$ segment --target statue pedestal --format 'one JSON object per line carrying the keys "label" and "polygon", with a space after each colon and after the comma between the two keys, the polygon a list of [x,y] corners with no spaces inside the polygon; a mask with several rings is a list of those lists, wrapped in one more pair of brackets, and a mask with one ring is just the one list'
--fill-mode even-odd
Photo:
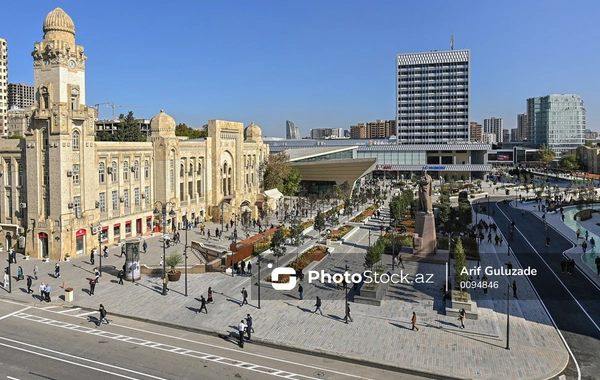
{"label": "statue pedestal", "polygon": [[434,213],[418,212],[416,216],[415,226],[414,245],[413,254],[423,256],[435,255],[436,251],[436,241],[435,218]]}

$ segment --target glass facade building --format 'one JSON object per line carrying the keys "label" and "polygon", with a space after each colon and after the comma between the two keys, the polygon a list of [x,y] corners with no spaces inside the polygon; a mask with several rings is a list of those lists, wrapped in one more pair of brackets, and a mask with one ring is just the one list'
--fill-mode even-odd
{"label": "glass facade building", "polygon": [[537,147],[542,144],[546,144],[558,153],[564,151],[576,148],[584,144],[585,136],[585,119],[586,111],[583,105],[583,101],[578,94],[563,94],[561,95],[551,95],[540,97],[536,97],[527,99],[527,106],[528,140],[533,146]]}
{"label": "glass facade building", "polygon": [[301,137],[300,138],[299,128],[292,122],[288,120],[286,120],[286,138],[289,139],[300,139]]}
{"label": "glass facade building", "polygon": [[401,54],[397,56],[397,112],[396,116],[398,135],[397,144],[436,144],[450,142],[469,142],[469,96],[470,74],[470,50],[452,50],[450,51],[435,51],[424,53]]}

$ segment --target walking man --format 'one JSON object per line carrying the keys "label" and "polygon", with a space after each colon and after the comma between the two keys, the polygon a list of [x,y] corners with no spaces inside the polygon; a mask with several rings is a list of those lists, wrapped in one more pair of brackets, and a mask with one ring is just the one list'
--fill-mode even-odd
{"label": "walking man", "polygon": [[99,322],[97,326],[97,327],[101,325],[103,321],[106,321],[106,324],[109,324],[109,322],[107,318],[106,319],[107,312],[103,305],[101,304],[100,303],[99,310],[100,315],[99,320]]}
{"label": "walking man", "polygon": [[418,327],[416,325],[417,321],[417,317],[415,312],[413,312],[411,320],[412,328],[411,330],[414,330],[419,331]]}
{"label": "walking man", "polygon": [[118,273],[118,284],[123,285],[123,282],[124,274],[123,270],[120,270]]}
{"label": "walking man", "polygon": [[206,300],[202,294],[200,300],[201,304],[200,309],[197,310],[196,313],[202,312],[203,309],[207,315],[208,313],[206,305]]}
{"label": "walking man", "polygon": [[595,262],[597,269],[597,276],[600,276],[600,256],[597,256],[595,260]]}
{"label": "walking man", "polygon": [[239,345],[242,349],[244,346],[244,334],[246,330],[247,327],[243,320],[242,319],[239,325],[238,324],[238,329]]}
{"label": "walking man", "polygon": [[241,304],[240,305],[241,308],[244,304],[248,304],[247,297],[248,297],[248,293],[246,289],[244,288],[243,287],[241,292],[243,299]]}
{"label": "walking man", "polygon": [[90,279],[89,284],[90,288],[89,290],[89,294],[90,296],[94,295],[95,288],[96,284],[96,279]]}
{"label": "walking man", "polygon": [[144,254],[145,253],[147,252],[148,245],[146,241],[144,241],[142,246]]}
{"label": "walking man", "polygon": [[95,264],[95,257],[94,250],[92,250],[90,256],[90,264],[93,265]]}
{"label": "walking man", "polygon": [[323,315],[322,312],[321,308],[322,302],[320,297],[318,295],[316,298],[316,302],[315,306],[316,308],[314,312],[315,314],[318,310],[322,316]]}
{"label": "walking man", "polygon": [[32,283],[32,278],[31,276],[27,276],[27,292],[28,294],[33,293],[33,290],[31,289]]}
{"label": "walking man", "polygon": [[251,338],[251,333],[254,333],[253,324],[253,318],[249,315],[251,314],[247,314],[246,320],[247,328],[247,332],[248,340],[252,339]]}
{"label": "walking man", "polygon": [[45,285],[42,281],[39,287],[40,295],[40,301],[44,301],[46,297],[45,296]]}
{"label": "walking man", "polygon": [[38,264],[34,265],[33,269],[33,273],[35,280],[38,280],[38,272],[39,270],[37,265]]}
{"label": "walking man", "polygon": [[587,250],[587,242],[584,240],[581,245],[582,247],[583,253],[585,254]]}
{"label": "walking man", "polygon": [[248,261],[247,266],[247,273],[250,275],[252,275],[252,265],[250,261]]}
{"label": "walking man", "polygon": [[60,267],[58,263],[56,263],[55,266],[55,271],[54,269],[55,274],[55,278],[60,278]]}
{"label": "walking man", "polygon": [[594,250],[595,248],[595,244],[596,244],[594,239],[593,236],[590,240],[591,249]]}
{"label": "walking man", "polygon": [[548,234],[546,237],[546,246],[549,247],[550,245],[550,237]]}
{"label": "walking man", "polygon": [[51,291],[52,289],[50,285],[46,285],[45,288],[45,292],[46,302],[51,302]]}
{"label": "walking man", "polygon": [[464,324],[464,320],[466,316],[466,313],[464,308],[462,308],[461,310],[460,308],[458,319],[459,320],[461,325],[460,328],[463,329],[465,328]]}
{"label": "walking man", "polygon": [[518,299],[517,293],[517,289],[516,280],[514,280],[512,285],[513,291],[513,297],[516,299]]}
{"label": "walking man", "polygon": [[303,300],[303,288],[302,284],[299,284],[298,289],[299,295],[299,299],[302,300]]}
{"label": "walking man", "polygon": [[346,317],[348,321],[353,322],[353,320],[351,314],[350,304],[348,302],[346,305]]}

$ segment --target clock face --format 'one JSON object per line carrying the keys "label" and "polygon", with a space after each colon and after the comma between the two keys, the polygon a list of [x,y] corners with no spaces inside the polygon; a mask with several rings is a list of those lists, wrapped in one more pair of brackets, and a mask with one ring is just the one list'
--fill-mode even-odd
{"label": "clock face", "polygon": [[69,64],[71,68],[75,68],[76,64],[77,63],[73,60],[72,59],[69,63]]}

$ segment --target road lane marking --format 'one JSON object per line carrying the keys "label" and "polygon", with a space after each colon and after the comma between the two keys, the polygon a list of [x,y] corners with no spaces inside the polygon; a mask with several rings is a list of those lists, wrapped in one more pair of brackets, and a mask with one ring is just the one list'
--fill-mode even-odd
{"label": "road lane marking", "polygon": [[81,308],[70,308],[62,311],[56,312],[60,314],[64,314],[74,311],[81,310]]}
{"label": "road lane marking", "polygon": [[[244,368],[252,371],[284,378],[304,379],[317,380],[318,378],[313,377],[280,370],[263,366],[258,366],[254,364],[232,359],[190,350],[180,353],[174,351],[181,348],[131,337],[126,340],[116,338],[115,334],[94,328],[86,328],[80,332],[89,334],[102,336],[106,338],[124,341],[127,343],[143,346],[180,355],[195,357],[209,361],[217,362],[225,365]],[[70,329],[70,324],[60,322],[46,318],[24,313],[16,313],[14,317],[62,328]],[[240,367],[243,365],[247,365],[247,367]],[[153,343],[155,346],[148,346]]]}
{"label": "road lane marking", "polygon": [[[311,370],[325,371],[330,373],[344,376],[348,378],[354,378],[364,380],[369,380],[370,378],[354,374],[316,366],[278,358],[266,355],[248,352],[221,346],[218,345],[170,335],[123,325],[113,324],[115,326],[142,333],[154,335],[170,339],[174,339],[186,342],[232,352],[237,356],[240,352],[245,355],[286,364],[291,364],[295,366],[307,368]],[[84,327],[77,325],[71,329],[78,329],[78,331],[83,331]],[[62,314],[60,315],[78,318],[76,315]],[[52,310],[45,310],[45,308],[37,308],[48,312],[57,313]],[[127,341],[130,337],[125,337],[122,341]],[[318,357],[318,353],[316,353],[312,356]],[[188,355],[192,355],[191,350]]]}
{"label": "road lane marking", "polygon": [[[561,332],[551,314],[535,288],[530,278],[527,276],[526,278],[530,286],[535,293],[542,306],[546,312],[552,323],[559,335],[563,343],[567,349],[576,367],[578,375],[578,380],[580,380],[582,375],[578,362],[568,343]],[[504,216],[509,222],[510,220],[508,217],[500,207],[498,207],[499,210]],[[522,267],[517,257],[513,254],[514,259],[517,261],[518,265]],[[529,242],[520,231],[518,231],[523,237],[525,241]],[[517,229],[516,225],[514,228]]]}
{"label": "road lane marking", "polygon": [[[81,367],[87,368],[96,371],[105,373],[132,380],[141,380],[137,378],[124,375],[111,371],[98,368],[92,366],[74,362],[73,359],[75,359],[91,363],[108,367],[126,372],[130,372],[139,375],[148,377],[159,380],[168,380],[166,379],[136,371],[96,361],[72,355],[38,346],[2,337],[0,339],[24,346],[30,347],[36,350],[30,350],[0,342],[0,346],[2,346],[25,352],[50,359],[63,362]],[[56,355],[63,355],[71,359],[64,359],[42,353],[38,350],[46,351]]]}
{"label": "road lane marking", "polygon": [[10,313],[1,317],[0,316],[0,320],[7,318],[27,310],[32,307],[29,307],[29,306],[17,311]]}

